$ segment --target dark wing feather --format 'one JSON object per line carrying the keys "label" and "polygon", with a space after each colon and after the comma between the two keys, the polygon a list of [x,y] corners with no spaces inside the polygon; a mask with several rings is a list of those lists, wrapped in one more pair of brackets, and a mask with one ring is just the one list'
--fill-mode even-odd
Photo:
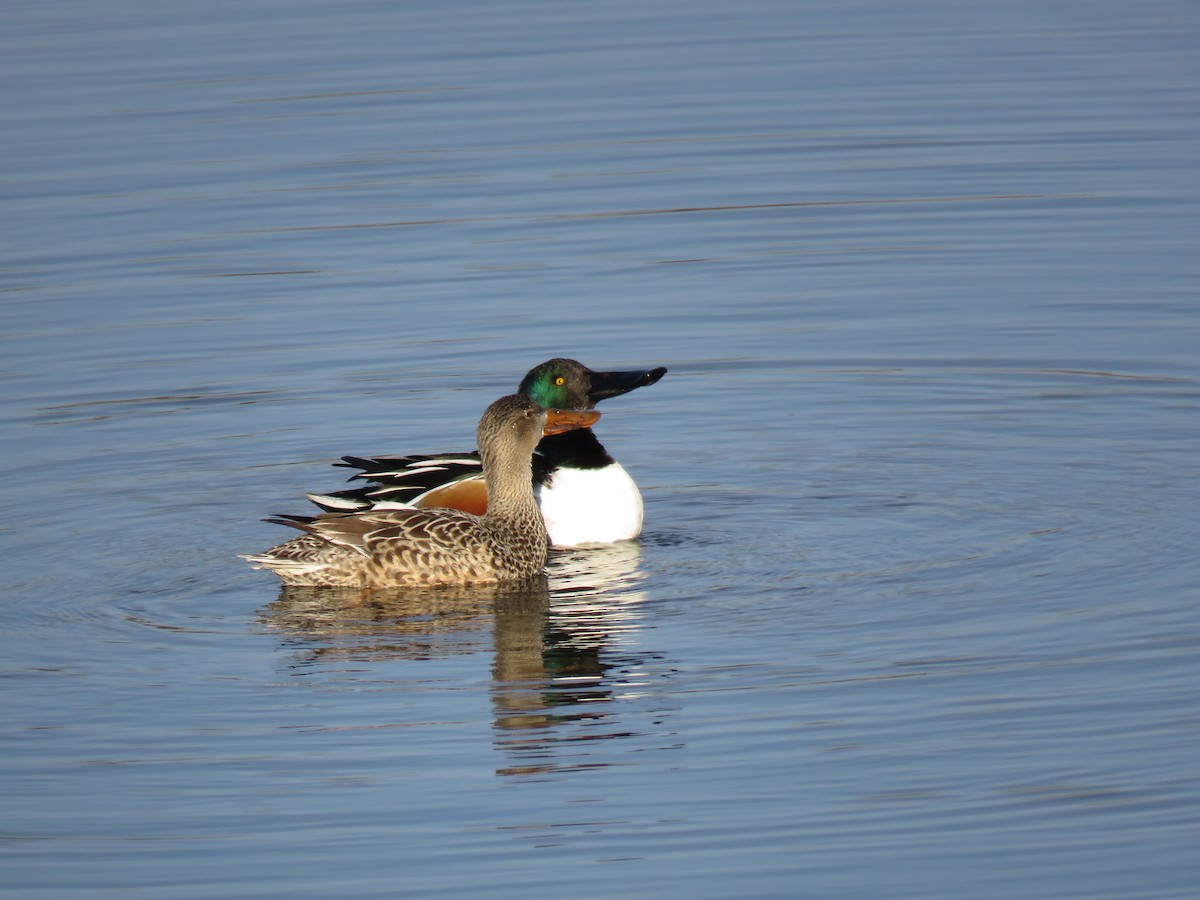
{"label": "dark wing feather", "polygon": [[459,479],[479,476],[483,470],[477,453],[372,457],[346,456],[337,466],[361,469],[349,479],[369,481],[367,485],[324,494],[308,494],[310,500],[327,511],[347,511],[364,510],[382,504],[394,506],[407,505],[428,491]]}
{"label": "dark wing feather", "polygon": [[[368,481],[366,485],[323,494],[309,493],[307,498],[327,512],[363,511],[380,506],[393,508],[417,503],[424,494],[456,481],[482,477],[482,467],[477,450],[468,453],[367,457],[345,456],[335,466],[360,469],[348,479]],[[533,458],[534,482],[543,485],[549,480],[552,466],[542,453],[535,451]]]}

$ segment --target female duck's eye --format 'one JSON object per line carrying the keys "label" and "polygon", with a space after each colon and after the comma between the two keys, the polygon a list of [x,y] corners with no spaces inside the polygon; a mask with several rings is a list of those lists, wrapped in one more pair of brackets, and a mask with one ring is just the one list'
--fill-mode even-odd
{"label": "female duck's eye", "polygon": [[555,385],[561,387],[565,382],[565,378],[561,376],[557,376],[555,380]]}

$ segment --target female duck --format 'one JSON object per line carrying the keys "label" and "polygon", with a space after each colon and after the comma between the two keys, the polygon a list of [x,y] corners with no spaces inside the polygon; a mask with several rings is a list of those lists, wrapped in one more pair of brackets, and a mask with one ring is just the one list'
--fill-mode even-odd
{"label": "female duck", "polygon": [[491,404],[479,422],[477,436],[489,498],[487,512],[482,516],[447,508],[411,508],[270,519],[306,532],[262,554],[245,557],[258,567],[272,570],[288,585],[384,587],[484,583],[533,577],[543,571],[549,540],[533,491],[532,454],[542,436],[589,426],[599,418],[599,412],[546,410],[525,395],[513,394]]}
{"label": "female duck", "polygon": [[[545,436],[532,458],[534,490],[553,546],[563,547],[613,542],[637,537],[643,528],[643,503],[639,488],[623,467],[610,455],[589,428]],[[421,507],[447,506],[481,514],[487,509],[488,496],[477,453],[368,458],[344,456],[344,465],[363,470],[352,478],[370,481],[368,486],[326,494],[309,494],[309,499],[327,511],[357,511]],[[595,372],[574,359],[554,358],[527,372],[517,391],[549,409],[590,410],[597,402],[658,382],[667,371],[664,367],[642,370]]]}

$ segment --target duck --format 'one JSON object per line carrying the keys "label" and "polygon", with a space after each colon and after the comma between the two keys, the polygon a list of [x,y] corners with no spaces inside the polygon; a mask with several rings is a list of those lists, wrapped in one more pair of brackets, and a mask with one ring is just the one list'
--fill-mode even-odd
{"label": "duck", "polygon": [[[533,457],[533,489],[554,548],[576,548],[634,539],[643,532],[644,506],[641,493],[632,477],[604,447],[589,427],[546,436],[539,442]],[[349,480],[366,480],[368,485],[326,494],[307,494],[308,499],[327,512],[352,512],[404,508],[452,507],[482,515],[487,508],[488,493],[478,452],[444,454],[370,457],[346,456],[337,465],[362,470]],[[617,371],[594,371],[573,358],[553,358],[534,367],[522,379],[516,391],[546,408],[565,410],[591,410],[597,402],[657,383],[668,372],[666,367]]]}
{"label": "duck", "polygon": [[532,459],[535,447],[544,436],[587,428],[601,416],[597,411],[547,409],[524,394],[512,394],[491,403],[479,421],[476,434],[489,501],[487,511],[480,515],[449,508],[370,509],[364,512],[328,512],[314,516],[277,516],[266,520],[299,529],[303,533],[260,554],[244,556],[255,568],[269,569],[289,586],[384,588],[485,584],[535,578],[543,573],[550,541],[533,491]]}

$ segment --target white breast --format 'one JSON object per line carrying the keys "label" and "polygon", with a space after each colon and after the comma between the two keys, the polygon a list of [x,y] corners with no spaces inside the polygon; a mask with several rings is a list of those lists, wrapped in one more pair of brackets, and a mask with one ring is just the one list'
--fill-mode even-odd
{"label": "white breast", "polygon": [[558,547],[570,547],[593,543],[608,543],[637,537],[641,532],[643,520],[643,502],[636,484],[618,463],[599,469],[560,469],[555,472],[549,486],[537,486],[536,491],[552,544]]}

